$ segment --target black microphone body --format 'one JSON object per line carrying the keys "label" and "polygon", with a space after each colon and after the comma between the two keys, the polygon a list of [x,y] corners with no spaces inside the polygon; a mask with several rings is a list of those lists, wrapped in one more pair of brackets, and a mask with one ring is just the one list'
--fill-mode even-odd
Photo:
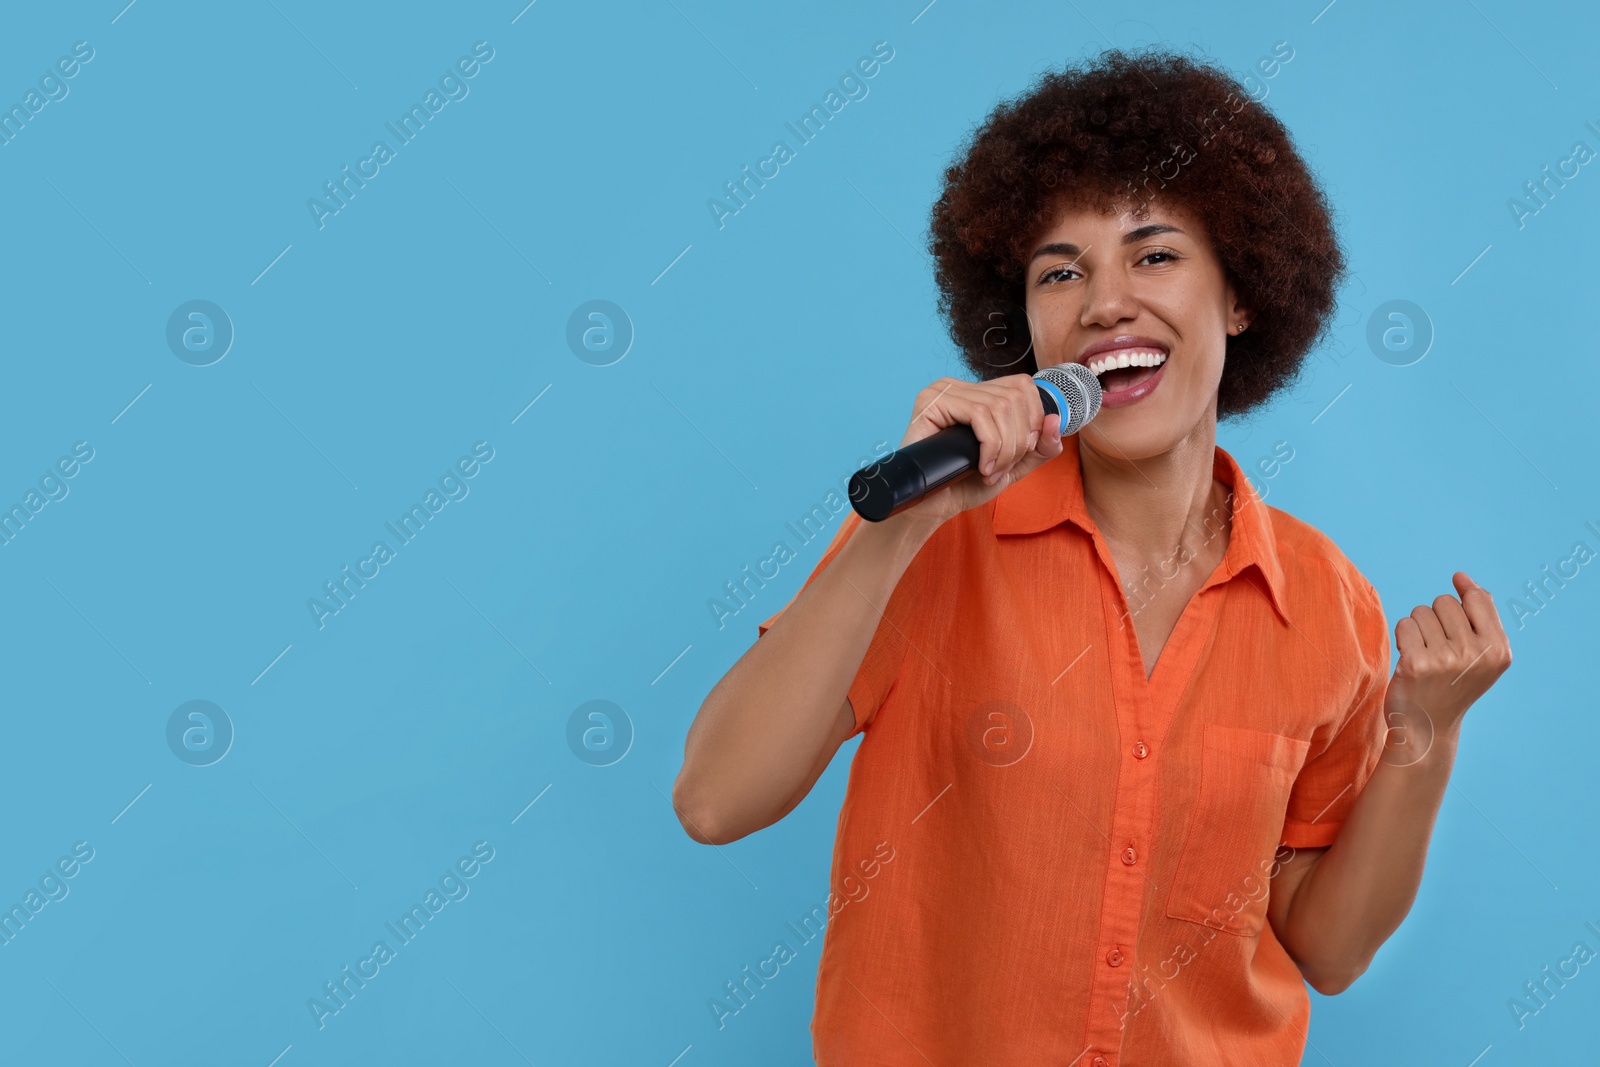
{"label": "black microphone body", "polygon": [[[925,496],[977,469],[980,452],[979,440],[970,426],[957,424],[909,444],[853,474],[847,486],[852,507],[865,521],[879,522],[915,504]],[[1042,369],[1034,377],[1046,415],[1060,414],[1062,437],[1076,432],[1098,413],[1102,396],[1098,380],[1085,366],[1073,363]]]}

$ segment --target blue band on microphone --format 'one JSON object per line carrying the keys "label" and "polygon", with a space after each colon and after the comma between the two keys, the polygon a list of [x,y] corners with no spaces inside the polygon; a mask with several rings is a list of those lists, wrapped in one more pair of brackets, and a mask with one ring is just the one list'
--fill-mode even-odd
{"label": "blue band on microphone", "polygon": [[1064,430],[1071,420],[1071,413],[1065,396],[1057,386],[1046,380],[1035,377],[1034,381],[1037,387],[1051,396],[1057,408],[1060,418],[1060,427]]}

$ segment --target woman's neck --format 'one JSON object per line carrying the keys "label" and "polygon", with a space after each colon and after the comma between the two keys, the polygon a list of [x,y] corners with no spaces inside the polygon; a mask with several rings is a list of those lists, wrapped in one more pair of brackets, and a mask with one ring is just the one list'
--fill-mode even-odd
{"label": "woman's neck", "polygon": [[1207,420],[1166,453],[1133,461],[1120,454],[1113,442],[1099,434],[1105,445],[1080,438],[1078,446],[1086,510],[1106,539],[1134,557],[1144,559],[1166,558],[1185,545],[1193,549],[1210,540],[1219,526],[1226,532],[1231,514],[1228,489],[1214,480],[1215,424]]}

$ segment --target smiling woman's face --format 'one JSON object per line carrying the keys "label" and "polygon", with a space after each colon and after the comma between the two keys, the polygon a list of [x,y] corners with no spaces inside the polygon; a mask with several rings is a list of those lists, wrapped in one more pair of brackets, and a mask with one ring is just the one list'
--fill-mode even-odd
{"label": "smiling woman's face", "polygon": [[1109,459],[1139,460],[1168,452],[1200,427],[1208,427],[1214,440],[1217,395],[1228,337],[1251,315],[1239,304],[1199,217],[1155,200],[1142,217],[1133,216],[1131,205],[1120,205],[1112,215],[1076,207],[1067,208],[1035,243],[1033,257],[1025,270],[1026,306],[1036,361],[1040,368],[1067,362],[1087,363],[1098,374],[1104,394],[1102,411],[1082,436]]}

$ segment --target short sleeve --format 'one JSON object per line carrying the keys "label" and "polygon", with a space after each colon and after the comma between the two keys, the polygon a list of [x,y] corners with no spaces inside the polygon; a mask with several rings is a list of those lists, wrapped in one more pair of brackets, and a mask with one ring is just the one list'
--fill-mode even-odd
{"label": "short sleeve", "polygon": [[1387,626],[1379,596],[1368,582],[1351,568],[1345,583],[1356,648],[1354,677],[1355,698],[1330,742],[1305,762],[1290,793],[1282,842],[1297,849],[1332,845],[1343,823],[1381,759],[1389,728],[1385,710],[1391,652]]}
{"label": "short sleeve", "polygon": [[[914,582],[915,562],[902,576],[883,613],[861,664],[847,694],[855,717],[856,727],[851,736],[866,729],[898,678],[911,640],[906,632],[917,613],[910,607]],[[851,535],[861,525],[862,519],[852,510],[847,515],[825,552],[795,597],[807,587],[839,553]],[[793,597],[780,610],[758,624],[758,638],[765,635],[793,601]]]}

